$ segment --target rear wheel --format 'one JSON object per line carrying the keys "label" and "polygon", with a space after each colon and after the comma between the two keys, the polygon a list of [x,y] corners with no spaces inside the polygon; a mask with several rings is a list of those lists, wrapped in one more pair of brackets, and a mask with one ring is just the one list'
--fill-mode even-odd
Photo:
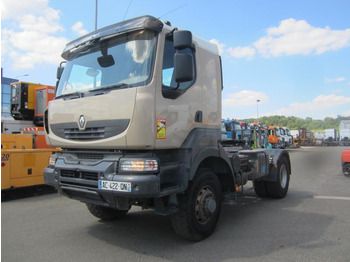
{"label": "rear wheel", "polygon": [[270,197],[279,198],[284,198],[288,192],[290,176],[288,167],[288,163],[285,157],[281,157],[281,158],[278,162],[277,173],[276,171],[277,181],[275,182],[266,182],[265,181],[268,194]]}
{"label": "rear wheel", "polygon": [[264,181],[258,181],[254,180],[253,183],[254,190],[256,194],[260,197],[268,197],[268,194],[266,186],[266,182]]}
{"label": "rear wheel", "polygon": [[86,203],[87,207],[91,214],[98,218],[102,220],[107,220],[107,221],[116,219],[124,217],[127,214],[128,210],[118,210],[101,206],[89,203]]}
{"label": "rear wheel", "polygon": [[200,241],[212,234],[218,221],[220,213],[222,200],[222,195],[220,182],[215,174],[211,171],[207,169],[199,169],[197,172],[195,177],[185,195],[178,197],[179,203],[179,212],[171,217],[173,228],[177,234],[191,241]]}

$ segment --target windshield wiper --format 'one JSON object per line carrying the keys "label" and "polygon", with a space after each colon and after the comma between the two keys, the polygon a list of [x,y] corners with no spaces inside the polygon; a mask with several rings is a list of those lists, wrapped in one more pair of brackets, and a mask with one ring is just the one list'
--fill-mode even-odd
{"label": "windshield wiper", "polygon": [[62,95],[56,97],[56,99],[59,98],[65,98],[70,97],[70,99],[74,99],[84,97],[84,93],[82,92],[77,92],[79,91],[71,93],[66,94],[62,94]]}
{"label": "windshield wiper", "polygon": [[107,86],[94,89],[89,90],[89,92],[101,91],[106,90],[121,88],[128,88],[132,87],[128,84],[124,83],[117,83],[119,84],[111,85]]}

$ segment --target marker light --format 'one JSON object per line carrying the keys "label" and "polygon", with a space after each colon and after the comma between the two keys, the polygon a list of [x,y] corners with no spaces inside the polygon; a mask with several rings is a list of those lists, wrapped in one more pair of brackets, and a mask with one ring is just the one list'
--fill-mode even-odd
{"label": "marker light", "polygon": [[53,167],[54,166],[55,166],[57,159],[57,157],[53,155],[51,157],[50,155],[49,162],[49,166]]}
{"label": "marker light", "polygon": [[122,171],[127,171],[142,172],[158,171],[158,161],[156,160],[146,160],[134,159],[136,160],[130,159],[124,159],[120,161],[119,170]]}

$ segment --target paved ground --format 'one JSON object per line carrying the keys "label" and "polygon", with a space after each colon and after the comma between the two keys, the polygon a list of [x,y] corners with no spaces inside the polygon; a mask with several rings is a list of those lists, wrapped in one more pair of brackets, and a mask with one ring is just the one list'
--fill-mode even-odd
{"label": "paved ground", "polygon": [[291,150],[292,176],[288,197],[281,200],[257,198],[248,184],[247,195],[237,206],[223,206],[220,220],[215,233],[207,239],[197,244],[183,240],[173,232],[169,218],[154,215],[152,211],[143,211],[134,207],[126,218],[120,221],[102,222],[94,218],[81,203],[53,194],[41,195],[36,194],[32,197],[17,199],[3,195],[1,222],[1,253],[2,261],[151,261],[289,261],[350,261],[350,178],[342,176],[340,166],[340,154],[344,147],[316,147]]}

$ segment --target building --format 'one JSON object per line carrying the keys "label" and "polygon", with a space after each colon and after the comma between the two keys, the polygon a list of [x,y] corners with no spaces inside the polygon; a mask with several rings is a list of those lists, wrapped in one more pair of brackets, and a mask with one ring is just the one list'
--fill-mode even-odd
{"label": "building", "polygon": [[12,118],[11,115],[10,108],[11,110],[11,88],[10,84],[14,82],[18,82],[18,79],[3,77],[3,68],[1,68],[1,117],[2,119],[7,118]]}

